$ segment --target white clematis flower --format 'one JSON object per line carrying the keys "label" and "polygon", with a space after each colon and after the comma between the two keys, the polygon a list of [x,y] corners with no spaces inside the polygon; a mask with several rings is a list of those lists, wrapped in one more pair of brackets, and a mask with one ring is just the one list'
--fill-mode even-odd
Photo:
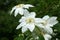
{"label": "white clematis flower", "polygon": [[16,29],[18,29],[22,27],[22,33],[23,33],[28,30],[26,29],[29,29],[32,33],[34,29],[36,24],[39,22],[40,22],[41,19],[39,18],[35,18],[36,14],[35,12],[32,12],[27,15],[24,15],[19,21],[20,23],[17,27]]}
{"label": "white clematis flower", "polygon": [[44,34],[43,36],[45,40],[49,40],[53,37],[52,36],[48,34]]}
{"label": "white clematis flower", "polygon": [[51,27],[52,27],[59,22],[57,20],[56,21],[57,17],[50,17],[47,15],[43,17],[42,20],[38,25],[39,27],[44,29],[44,30],[50,34],[54,33],[53,32],[53,31]]}
{"label": "white clematis flower", "polygon": [[13,11],[15,11],[15,15],[13,16],[17,16],[18,13],[22,15],[26,12],[24,11],[28,11],[26,10],[30,8],[28,7],[35,7],[33,5],[27,4],[21,4],[14,6],[11,11],[11,15]]}
{"label": "white clematis flower", "polygon": [[52,27],[59,22],[57,20],[56,21],[57,17],[50,17],[47,15],[42,18],[44,20],[43,24],[46,26],[48,26]]}

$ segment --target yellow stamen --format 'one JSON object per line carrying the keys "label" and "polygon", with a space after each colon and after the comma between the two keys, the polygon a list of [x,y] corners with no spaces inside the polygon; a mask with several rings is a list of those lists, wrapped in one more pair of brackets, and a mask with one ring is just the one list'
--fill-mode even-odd
{"label": "yellow stamen", "polygon": [[47,21],[42,22],[40,23],[43,24],[45,26],[47,23]]}
{"label": "yellow stamen", "polygon": [[23,7],[24,4],[20,4],[15,6],[18,7],[16,8]]}
{"label": "yellow stamen", "polygon": [[26,22],[29,23],[33,23],[34,21],[34,19],[33,18],[30,18],[26,19]]}

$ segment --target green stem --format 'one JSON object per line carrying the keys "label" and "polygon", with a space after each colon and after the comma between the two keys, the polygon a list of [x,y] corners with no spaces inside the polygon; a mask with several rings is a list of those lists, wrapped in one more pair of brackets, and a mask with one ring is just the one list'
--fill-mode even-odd
{"label": "green stem", "polygon": [[36,27],[34,31],[33,30],[32,35],[34,39],[35,40],[37,40],[35,38],[39,35],[43,35],[43,34],[42,30],[37,27]]}
{"label": "green stem", "polygon": [[29,35],[25,40],[28,40],[30,36],[31,37],[33,35]]}

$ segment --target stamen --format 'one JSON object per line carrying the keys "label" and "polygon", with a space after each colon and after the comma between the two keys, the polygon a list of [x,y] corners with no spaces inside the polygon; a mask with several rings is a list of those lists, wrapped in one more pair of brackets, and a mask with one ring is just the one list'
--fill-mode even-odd
{"label": "stamen", "polygon": [[26,19],[26,22],[29,23],[33,23],[34,21],[34,19],[33,18],[30,18]]}
{"label": "stamen", "polygon": [[15,6],[18,7],[16,8],[23,7],[24,4],[20,4]]}

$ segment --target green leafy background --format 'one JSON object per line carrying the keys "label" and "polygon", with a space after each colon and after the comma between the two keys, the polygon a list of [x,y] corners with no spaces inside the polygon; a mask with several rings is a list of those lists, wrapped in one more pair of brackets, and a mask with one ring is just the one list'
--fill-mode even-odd
{"label": "green leafy background", "polygon": [[[18,15],[16,17],[14,17],[14,13],[11,16],[9,12],[10,12],[13,6],[17,5],[17,4],[22,4],[23,3],[23,4],[31,4],[35,6],[34,8],[30,8],[29,11],[31,12],[31,11],[35,11],[37,15],[36,15],[36,17],[43,17],[44,15],[49,15],[49,16],[57,16],[58,18],[57,20],[59,21],[59,23],[58,24],[54,25],[54,27],[53,27],[53,31],[55,28],[57,31],[54,31],[54,33],[56,33],[57,35],[52,36],[52,39],[51,40],[56,40],[57,37],[60,40],[60,0],[0,0],[0,40],[35,40],[34,38],[34,36],[36,37],[36,36],[39,36],[39,39],[38,40],[44,40],[44,38],[42,37],[42,35],[39,35],[37,33],[35,33],[33,31],[34,35],[32,33],[28,31],[23,34],[22,34],[21,29],[18,30],[16,30],[17,25],[20,23],[18,21],[19,21],[19,19],[21,18],[21,15]],[[37,40],[37,39],[36,40]]]}

